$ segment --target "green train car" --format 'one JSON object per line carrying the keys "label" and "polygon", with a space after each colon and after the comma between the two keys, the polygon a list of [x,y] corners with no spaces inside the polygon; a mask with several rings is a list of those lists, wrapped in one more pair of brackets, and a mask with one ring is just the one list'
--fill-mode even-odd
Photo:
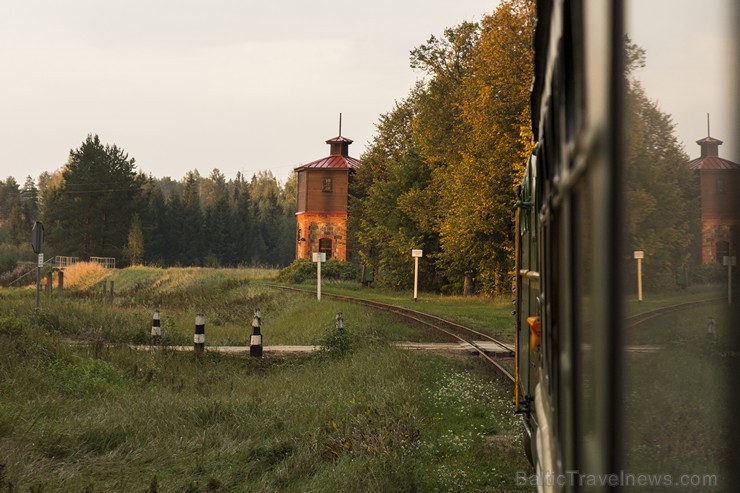
{"label": "green train car", "polygon": [[[541,492],[610,491],[673,491],[678,487],[698,491],[734,491],[738,477],[738,399],[736,390],[740,373],[740,334],[737,314],[727,309],[727,301],[702,305],[702,310],[633,331],[625,321],[636,309],[630,300],[633,259],[624,231],[632,213],[627,198],[628,119],[625,36],[626,2],[618,0],[538,0],[535,39],[535,72],[531,101],[532,128],[535,144],[516,198],[516,308],[515,405],[524,422],[526,453],[536,470],[531,485]],[[717,345],[714,327],[715,319],[724,321],[726,338]],[[661,345],[645,346],[651,338],[665,341]],[[687,366],[703,367],[696,378]],[[703,326],[709,314],[711,331]]]}

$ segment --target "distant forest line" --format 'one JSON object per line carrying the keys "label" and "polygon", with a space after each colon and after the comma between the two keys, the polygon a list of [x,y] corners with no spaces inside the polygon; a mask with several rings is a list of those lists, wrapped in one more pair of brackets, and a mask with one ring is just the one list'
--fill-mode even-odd
{"label": "distant forest line", "polygon": [[248,178],[240,174],[229,180],[216,168],[206,177],[196,170],[188,171],[182,179],[156,178],[135,171],[135,160],[115,145],[104,145],[97,135],[89,135],[80,147],[71,151],[66,166],[53,173],[44,172],[36,182],[29,176],[21,187],[12,176],[0,183],[0,269],[7,270],[12,257],[33,258],[30,248],[30,232],[35,220],[41,220],[45,227],[44,252],[48,255],[74,256],[84,260],[92,256],[115,257],[118,265],[143,263],[164,266],[223,266],[256,265],[281,266],[289,264],[294,259],[295,199],[295,178],[281,184],[268,170]]}

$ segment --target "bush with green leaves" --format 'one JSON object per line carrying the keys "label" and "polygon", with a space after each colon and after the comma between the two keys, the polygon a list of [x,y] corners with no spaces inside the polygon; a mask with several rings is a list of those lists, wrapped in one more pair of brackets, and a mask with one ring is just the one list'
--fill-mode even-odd
{"label": "bush with green leaves", "polygon": [[[295,284],[300,284],[310,280],[316,279],[317,273],[316,264],[308,259],[297,259],[287,267],[281,270],[277,278],[278,282],[283,282]],[[334,259],[330,259],[322,265],[322,279],[331,280],[342,280],[355,281],[359,280],[359,267],[353,263]]]}
{"label": "bush with green leaves", "polygon": [[720,264],[704,264],[702,265],[695,265],[690,268],[688,274],[690,284],[709,284],[727,282],[727,267]]}

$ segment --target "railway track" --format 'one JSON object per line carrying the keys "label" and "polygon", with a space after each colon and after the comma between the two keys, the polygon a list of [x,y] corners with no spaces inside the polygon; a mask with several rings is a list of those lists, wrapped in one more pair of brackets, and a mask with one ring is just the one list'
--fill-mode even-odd
{"label": "railway track", "polygon": [[624,322],[624,328],[629,329],[634,328],[648,321],[656,318],[662,316],[682,310],[698,306],[716,303],[723,301],[725,298],[717,298],[715,299],[711,299],[688,302],[668,306],[652,310],[629,317],[626,318]]}
{"label": "railway track", "polygon": [[[472,347],[479,355],[483,359],[490,364],[505,378],[513,384],[515,380],[512,372],[493,357],[479,343],[471,338],[475,337],[479,341],[485,341],[491,343],[500,348],[500,354],[510,357],[514,357],[514,350],[507,344],[487,334],[437,316],[410,309],[375,301],[343,295],[331,294],[323,292],[321,296],[329,298],[354,303],[381,310],[391,312],[399,316],[444,333],[458,341]],[[280,285],[266,284],[267,287],[311,295],[314,292],[303,289]]]}

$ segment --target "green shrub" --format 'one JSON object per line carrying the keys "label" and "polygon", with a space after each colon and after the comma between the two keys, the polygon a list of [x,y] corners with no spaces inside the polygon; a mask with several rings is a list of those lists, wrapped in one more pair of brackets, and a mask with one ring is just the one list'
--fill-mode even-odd
{"label": "green shrub", "polygon": [[[298,284],[315,279],[317,275],[316,264],[308,259],[296,259],[293,263],[279,272],[277,279],[280,282]],[[322,265],[322,279],[331,280],[341,280],[358,281],[360,273],[359,266],[350,262],[347,262],[334,259],[330,259]]]}
{"label": "green shrub", "polygon": [[323,351],[333,355],[342,356],[352,351],[357,344],[357,342],[353,336],[344,329],[333,328],[328,330],[319,341],[319,345]]}
{"label": "green shrub", "polygon": [[57,381],[60,387],[75,395],[100,394],[105,394],[122,385],[124,381],[121,372],[108,362],[97,359],[87,359],[76,356],[72,356],[66,360],[61,360],[54,363],[49,370],[50,375]]}
{"label": "green shrub", "polygon": [[722,283],[727,281],[727,267],[719,264],[707,264],[703,265],[695,265],[690,267],[688,275],[690,284],[709,284]]}
{"label": "green shrub", "polygon": [[322,266],[322,277],[331,280],[359,281],[360,274],[360,270],[359,266],[353,263],[331,259]]}
{"label": "green shrub", "polygon": [[296,259],[294,262],[280,271],[277,277],[277,281],[289,283],[299,284],[316,277],[316,267],[314,263],[307,259]]}
{"label": "green shrub", "polygon": [[9,315],[7,316],[0,316],[0,335],[17,336],[21,334],[23,330],[29,326],[28,320],[19,318],[13,315]]}

